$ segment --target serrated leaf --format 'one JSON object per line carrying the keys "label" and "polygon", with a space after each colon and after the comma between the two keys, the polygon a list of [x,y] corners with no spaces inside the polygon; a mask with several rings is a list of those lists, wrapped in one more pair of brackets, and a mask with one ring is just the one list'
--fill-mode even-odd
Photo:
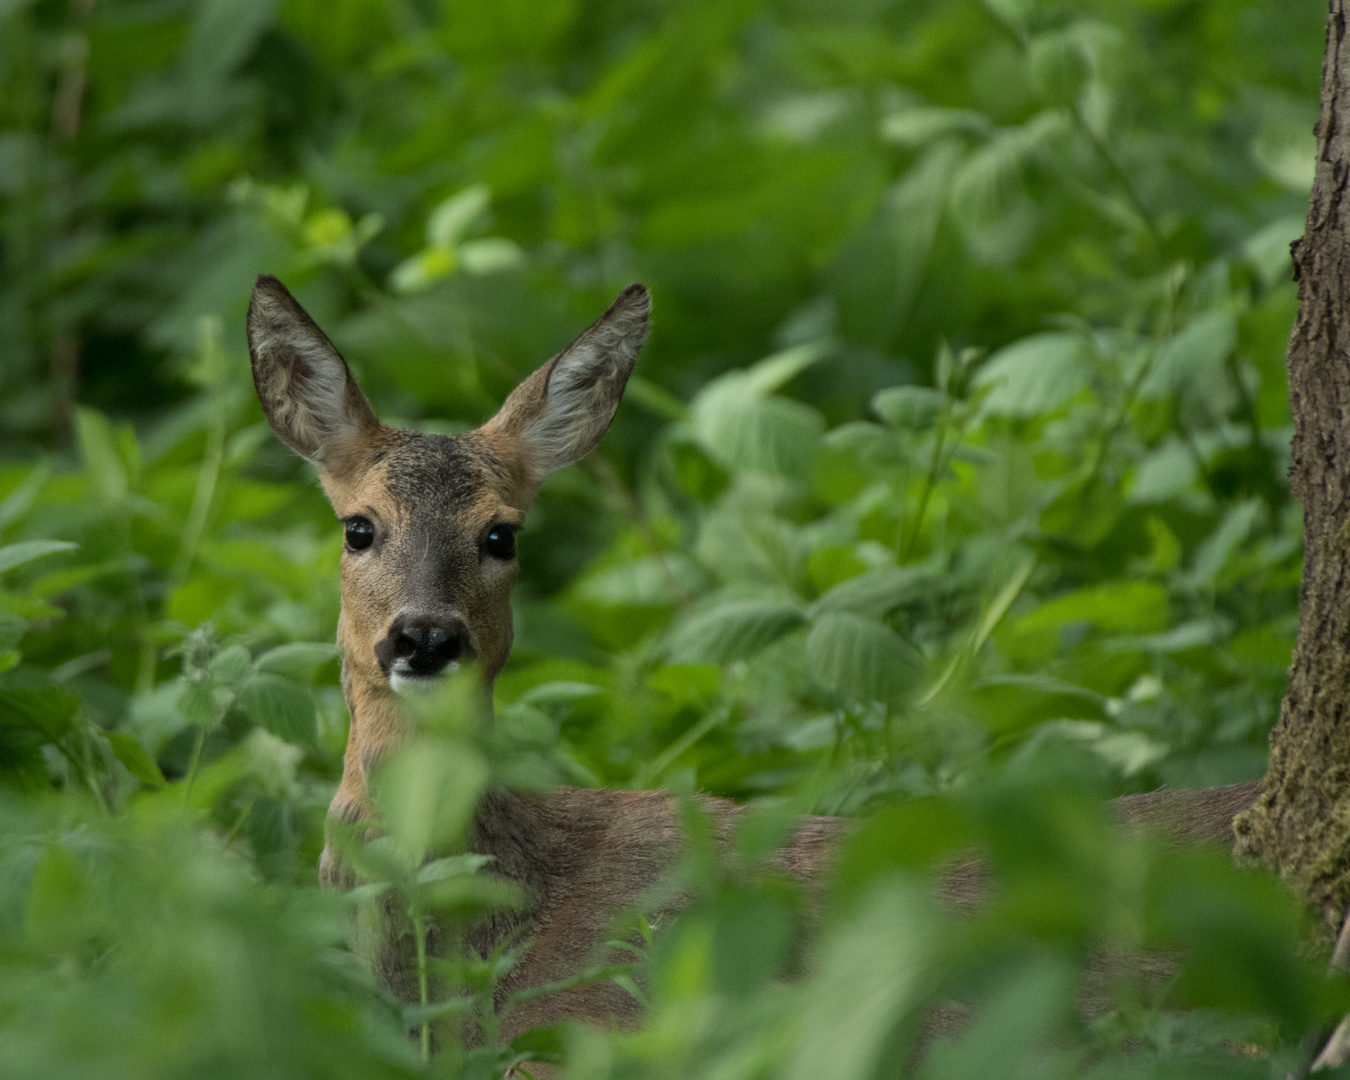
{"label": "serrated leaf", "polygon": [[914,647],[878,621],[848,612],[831,612],[813,622],[806,639],[806,661],[812,676],[823,685],[846,697],[860,701],[896,701],[917,688],[924,665],[923,658]]}
{"label": "serrated leaf", "polygon": [[825,429],[824,420],[817,411],[799,402],[777,397],[762,399],[724,395],[696,404],[694,426],[700,440],[713,458],[726,467],[800,477],[809,472]]}
{"label": "serrated leaf", "polygon": [[26,563],[51,554],[78,549],[79,545],[72,542],[52,540],[31,540],[0,547],[0,572],[6,571]]}
{"label": "serrated leaf", "polygon": [[878,618],[900,606],[941,588],[941,575],[927,566],[907,566],[903,567],[886,567],[866,573],[839,583],[821,596],[811,606],[808,613],[812,618],[834,612],[848,612]]}
{"label": "serrated leaf", "polygon": [[804,621],[802,613],[793,605],[781,601],[761,600],[743,600],[726,603],[695,616],[678,629],[672,637],[669,650],[672,662],[692,664],[722,664],[752,656],[800,626]]}
{"label": "serrated leaf", "polygon": [[114,755],[135,778],[147,786],[156,789],[163,787],[166,781],[156,762],[139,742],[132,736],[124,732],[108,731],[104,733],[110,744]]}
{"label": "serrated leaf", "polygon": [[1023,185],[1029,166],[1045,157],[1050,147],[1070,129],[1070,122],[1065,114],[1057,110],[1047,110],[1031,118],[1026,124],[998,130],[957,169],[950,187],[952,205],[960,218],[972,223],[990,220],[1006,210],[1013,196]]}
{"label": "serrated leaf", "polygon": [[1028,417],[1047,413],[1067,401],[1084,387],[1087,381],[1086,355],[1082,338],[1074,333],[1054,332],[1034,335],[996,352],[977,373],[972,381],[972,386],[992,388],[980,407],[984,414],[1017,417]]}
{"label": "serrated leaf", "polygon": [[251,676],[241,687],[236,698],[236,705],[253,719],[275,735],[291,743],[306,745],[312,744],[316,735],[314,707],[312,697],[307,688],[293,680],[271,672],[260,672]]}
{"label": "serrated leaf", "polygon": [[315,669],[340,657],[342,652],[336,645],[322,642],[293,642],[278,646],[259,655],[254,662],[254,670],[286,675],[298,680],[306,680],[312,677]]}

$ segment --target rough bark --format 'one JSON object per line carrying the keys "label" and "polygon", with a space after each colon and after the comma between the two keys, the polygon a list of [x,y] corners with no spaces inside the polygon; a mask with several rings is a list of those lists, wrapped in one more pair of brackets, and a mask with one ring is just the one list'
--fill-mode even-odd
{"label": "rough bark", "polygon": [[1235,821],[1237,855],[1246,861],[1275,866],[1334,927],[1350,905],[1350,647],[1350,211],[1345,195],[1350,169],[1350,40],[1347,36],[1347,0],[1330,0],[1322,83],[1316,176],[1304,236],[1292,246],[1300,306],[1286,357],[1295,430],[1290,476],[1293,494],[1303,503],[1306,547],[1300,597],[1300,619],[1287,693],[1270,739],[1271,753],[1261,797]]}

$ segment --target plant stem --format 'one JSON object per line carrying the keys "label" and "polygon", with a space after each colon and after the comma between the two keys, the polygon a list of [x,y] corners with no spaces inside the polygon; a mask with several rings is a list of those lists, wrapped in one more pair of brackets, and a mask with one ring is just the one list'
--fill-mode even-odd
{"label": "plant stem", "polygon": [[199,767],[208,728],[203,724],[199,729],[190,761],[184,787],[184,801],[186,802],[191,793]]}
{"label": "plant stem", "polygon": [[928,505],[937,482],[941,467],[945,440],[950,420],[950,405],[944,403],[936,436],[936,440],[929,468],[921,491],[919,504],[915,520],[907,542],[901,554],[901,562],[907,562],[911,556],[919,538]]}
{"label": "plant stem", "polygon": [[[412,915],[415,934],[420,1004],[424,1010],[429,1003],[428,984],[428,970],[426,950],[426,927],[424,917],[415,909]],[[420,1034],[421,1055],[423,1061],[430,1061],[430,1022],[424,1019],[421,1025]]]}

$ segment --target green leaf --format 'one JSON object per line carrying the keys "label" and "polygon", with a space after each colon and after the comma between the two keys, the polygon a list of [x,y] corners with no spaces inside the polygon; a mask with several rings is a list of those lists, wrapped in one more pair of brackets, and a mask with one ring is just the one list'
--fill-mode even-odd
{"label": "green leaf", "polygon": [[1029,417],[1046,413],[1058,407],[1079,392],[1087,383],[1086,355],[1082,338],[1077,333],[1053,332],[1034,335],[998,351],[979,370],[972,381],[974,388],[991,387],[980,408],[983,414],[996,416]]}
{"label": "green leaf", "polygon": [[51,475],[51,467],[44,462],[35,466],[21,484],[0,502],[0,532],[7,528],[27,512]]}
{"label": "green leaf", "polygon": [[375,798],[383,822],[391,838],[420,862],[425,853],[439,845],[458,841],[469,826],[473,811],[488,776],[486,763],[467,746],[451,745],[445,741],[428,739],[410,745],[385,764],[376,777]]}
{"label": "green leaf", "polygon": [[311,746],[316,736],[315,717],[313,701],[308,689],[296,681],[271,672],[259,672],[249,677],[237,693],[236,706],[269,731],[288,742]]}
{"label": "green leaf", "polygon": [[680,599],[676,590],[682,590],[686,595],[700,592],[706,584],[705,576],[692,561],[683,555],[668,553],[659,560],[650,556],[617,565],[586,576],[576,586],[575,592],[578,599],[605,606],[662,607],[676,603]]}
{"label": "green leaf", "polygon": [[806,639],[806,661],[812,676],[824,686],[849,698],[860,701],[896,701],[917,689],[924,667],[924,660],[915,648],[880,622],[848,612],[830,612],[813,621]]}
{"label": "green leaf", "polygon": [[51,554],[78,549],[79,545],[73,542],[50,540],[32,540],[0,547],[0,572],[6,571],[26,563]]}
{"label": "green leaf", "polygon": [[947,397],[940,391],[932,388],[917,386],[902,386],[882,390],[872,398],[872,409],[889,424],[895,427],[913,430],[925,430],[937,421]]}
{"label": "green leaf", "polygon": [[781,601],[763,600],[742,600],[725,603],[695,616],[683,624],[672,636],[669,650],[673,663],[702,664],[722,664],[752,656],[803,624],[803,615],[795,606]]}
{"label": "green leaf", "polygon": [[1087,622],[1108,630],[1152,631],[1166,627],[1168,620],[1168,592],[1161,584],[1145,581],[1123,581],[1074,591],[1054,598],[1018,620],[1016,630],[1020,632],[1035,632],[1077,622]]}
{"label": "green leaf", "polygon": [[163,787],[166,781],[156,762],[133,735],[117,731],[108,731],[104,733],[112,748],[114,755],[135,778],[147,786],[156,789]]}
{"label": "green leaf", "polygon": [[428,247],[450,247],[456,245],[465,233],[482,219],[488,208],[491,196],[490,189],[484,184],[475,184],[458,192],[442,202],[429,214],[426,233]]}
{"label": "green leaf", "polygon": [[278,646],[259,655],[254,662],[254,670],[262,672],[270,672],[289,676],[298,680],[307,680],[312,677],[315,669],[341,657],[341,651],[336,645],[318,642],[293,642]]}
{"label": "green leaf", "polygon": [[811,606],[808,613],[813,618],[832,612],[847,612],[879,618],[900,606],[940,591],[942,587],[942,575],[926,565],[925,566],[887,567],[869,572],[840,583],[818,598]]}
{"label": "green leaf", "polygon": [[54,742],[69,732],[79,706],[79,699],[70,691],[54,687],[0,687],[0,726],[28,727],[37,731],[48,741]]}
{"label": "green leaf", "polygon": [[1161,344],[1158,348],[1149,371],[1139,389],[1142,397],[1168,397],[1176,393],[1191,380],[1214,373],[1237,345],[1237,321],[1231,310],[1209,311],[1193,321],[1178,333]]}
{"label": "green leaf", "polygon": [[695,430],[712,457],[726,467],[798,477],[805,476],[813,463],[825,428],[824,420],[817,411],[799,402],[777,397],[762,399],[728,393],[697,402],[695,406]]}
{"label": "green leaf", "polygon": [[119,453],[111,424],[103,414],[81,405],[76,411],[76,435],[84,465],[91,478],[96,494],[108,503],[115,504],[125,500],[130,485]]}
{"label": "green leaf", "polygon": [[494,860],[492,856],[473,853],[465,853],[434,860],[423,865],[418,871],[416,879],[420,885],[443,880],[454,876],[471,875]]}
{"label": "green leaf", "polygon": [[932,106],[915,106],[892,113],[883,118],[879,127],[882,140],[916,150],[946,135],[982,135],[988,133],[992,125],[988,117],[978,112]]}
{"label": "green leaf", "polygon": [[971,225],[978,226],[1005,213],[1011,204],[1014,195],[1022,189],[1031,165],[1048,161],[1050,149],[1072,129],[1065,112],[1056,109],[1042,112],[1023,125],[998,130],[978,149],[965,160],[952,179],[950,188],[952,205],[959,217]]}
{"label": "green leaf", "polygon": [[797,375],[830,355],[834,348],[828,342],[811,342],[787,349],[760,360],[738,375],[743,391],[754,397],[761,397],[779,389]]}

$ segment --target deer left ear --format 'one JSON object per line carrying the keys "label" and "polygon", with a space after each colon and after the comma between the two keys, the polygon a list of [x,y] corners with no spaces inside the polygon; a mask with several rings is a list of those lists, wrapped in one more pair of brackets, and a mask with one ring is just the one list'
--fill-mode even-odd
{"label": "deer left ear", "polygon": [[611,423],[640,350],[648,335],[651,298],[643,284],[629,285],[606,312],[571,345],[521,383],[482,430],[487,435],[514,443],[523,458],[530,482],[537,487],[546,475],[585,456],[597,445]]}
{"label": "deer left ear", "polygon": [[338,350],[278,279],[263,274],[254,286],[247,317],[247,328],[254,383],[263,410],[274,431],[293,451],[332,474],[347,452],[380,428],[377,418]]}

